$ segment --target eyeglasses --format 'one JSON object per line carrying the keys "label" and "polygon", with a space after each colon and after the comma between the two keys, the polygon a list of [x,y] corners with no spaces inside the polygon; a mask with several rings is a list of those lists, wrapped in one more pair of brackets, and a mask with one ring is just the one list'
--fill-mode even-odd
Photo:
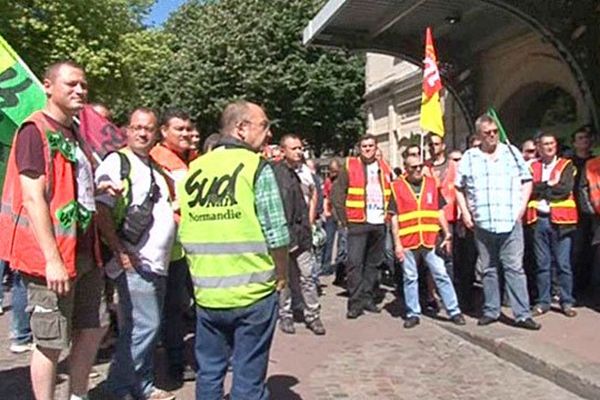
{"label": "eyeglasses", "polygon": [[491,130],[487,130],[483,131],[483,134],[487,135],[498,134],[499,130],[497,129],[489,129]]}
{"label": "eyeglasses", "polygon": [[455,157],[450,159],[454,160],[452,161],[459,162],[461,159],[461,157]]}
{"label": "eyeglasses", "polygon": [[535,153],[536,150],[534,149],[524,149],[523,152],[526,153],[530,154]]}
{"label": "eyeglasses", "polygon": [[271,123],[269,120],[264,120],[259,123],[257,123],[253,121],[247,120],[245,120],[241,122],[244,122],[253,125],[257,125],[261,127],[263,131],[270,129]]}
{"label": "eyeglasses", "polygon": [[419,165],[407,166],[407,170],[412,171],[419,171],[423,169],[423,164],[421,164]]}

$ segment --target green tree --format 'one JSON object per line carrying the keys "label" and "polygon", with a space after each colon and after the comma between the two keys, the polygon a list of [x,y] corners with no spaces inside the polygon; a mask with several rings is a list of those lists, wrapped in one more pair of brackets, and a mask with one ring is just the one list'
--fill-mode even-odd
{"label": "green tree", "polygon": [[119,99],[130,98],[138,85],[131,80],[137,78],[128,65],[136,65],[129,56],[128,51],[147,42],[147,35],[154,35],[152,31],[145,31],[141,20],[149,11],[155,0],[97,0],[93,1],[73,0],[0,0],[0,33],[14,48],[38,77],[42,76],[45,67],[55,61],[67,58],[75,60],[85,67],[91,91],[90,96],[93,100],[105,102],[112,107]]}
{"label": "green tree", "polygon": [[262,103],[274,121],[275,135],[294,131],[310,141],[317,153],[327,149],[348,149],[363,129],[361,114],[362,95],[364,91],[364,61],[361,57],[339,51],[305,48],[301,42],[302,29],[323,4],[324,0],[230,0],[210,1],[192,0],[179,9],[167,22],[165,29],[172,54],[154,79],[161,84],[150,85],[144,93],[145,98],[154,99],[154,105],[160,107],[175,105],[192,110],[204,134],[215,131],[217,116],[225,104],[233,99],[244,98]]}

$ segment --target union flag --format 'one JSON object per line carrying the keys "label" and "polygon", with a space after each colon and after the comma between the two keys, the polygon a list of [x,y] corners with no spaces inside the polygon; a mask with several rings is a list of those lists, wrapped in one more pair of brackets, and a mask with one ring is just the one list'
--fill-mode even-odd
{"label": "union flag", "polygon": [[426,30],[425,56],[423,70],[422,100],[421,104],[420,121],[421,128],[426,132],[433,132],[443,137],[445,133],[443,122],[443,117],[440,99],[440,92],[443,86],[441,81],[437,63],[437,59],[430,26]]}

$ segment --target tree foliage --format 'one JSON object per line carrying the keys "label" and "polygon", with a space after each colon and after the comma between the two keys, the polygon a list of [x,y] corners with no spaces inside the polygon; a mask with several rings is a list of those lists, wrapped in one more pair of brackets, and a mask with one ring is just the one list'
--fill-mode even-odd
{"label": "tree foliage", "polygon": [[237,98],[245,98],[263,104],[274,121],[275,134],[294,132],[307,139],[318,153],[326,149],[348,149],[362,130],[361,107],[364,85],[364,63],[362,58],[339,51],[306,48],[302,44],[302,30],[323,4],[324,0],[231,0],[209,1],[192,0],[177,11],[167,22],[165,32],[171,35],[170,47],[173,54],[161,70],[156,80],[161,83],[144,95],[155,99],[156,106],[177,105],[193,111],[203,132],[207,135],[216,129],[217,116],[227,102]]}
{"label": "tree foliage", "polygon": [[73,59],[85,67],[93,99],[111,104],[130,95],[135,86],[132,82],[132,75],[127,65],[129,61],[128,52],[137,35],[153,34],[150,32],[143,32],[142,20],[155,0],[97,0],[93,1],[73,0],[0,0],[0,34],[7,40],[30,67],[37,76],[41,77],[46,66],[61,59]]}
{"label": "tree foliage", "polygon": [[302,45],[302,30],[326,0],[190,0],[170,17],[164,28],[145,27],[142,22],[155,0],[0,0],[0,32],[39,77],[50,63],[67,58],[77,61],[85,67],[90,87],[90,100],[105,102],[113,111],[118,121],[123,123],[126,114],[135,106],[152,106],[160,110],[170,106],[178,106],[191,111],[205,136],[217,130],[217,118],[224,105],[233,99],[244,98],[263,104],[274,121],[274,134],[297,133],[309,140],[317,152],[327,149],[348,149],[363,129],[361,114],[362,95],[364,90],[364,63],[362,58],[342,51],[307,48]]}

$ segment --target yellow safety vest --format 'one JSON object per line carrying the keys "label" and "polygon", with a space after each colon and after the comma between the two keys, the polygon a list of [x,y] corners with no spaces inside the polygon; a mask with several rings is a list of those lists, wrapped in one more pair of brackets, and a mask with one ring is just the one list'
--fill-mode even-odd
{"label": "yellow safety vest", "polygon": [[222,309],[248,306],[275,291],[276,274],[273,260],[268,251],[265,238],[255,210],[254,182],[261,160],[259,155],[243,148],[222,149],[208,153],[192,162],[187,176],[179,185],[181,216],[179,228],[179,237],[185,251],[193,282],[196,302],[202,307]]}

